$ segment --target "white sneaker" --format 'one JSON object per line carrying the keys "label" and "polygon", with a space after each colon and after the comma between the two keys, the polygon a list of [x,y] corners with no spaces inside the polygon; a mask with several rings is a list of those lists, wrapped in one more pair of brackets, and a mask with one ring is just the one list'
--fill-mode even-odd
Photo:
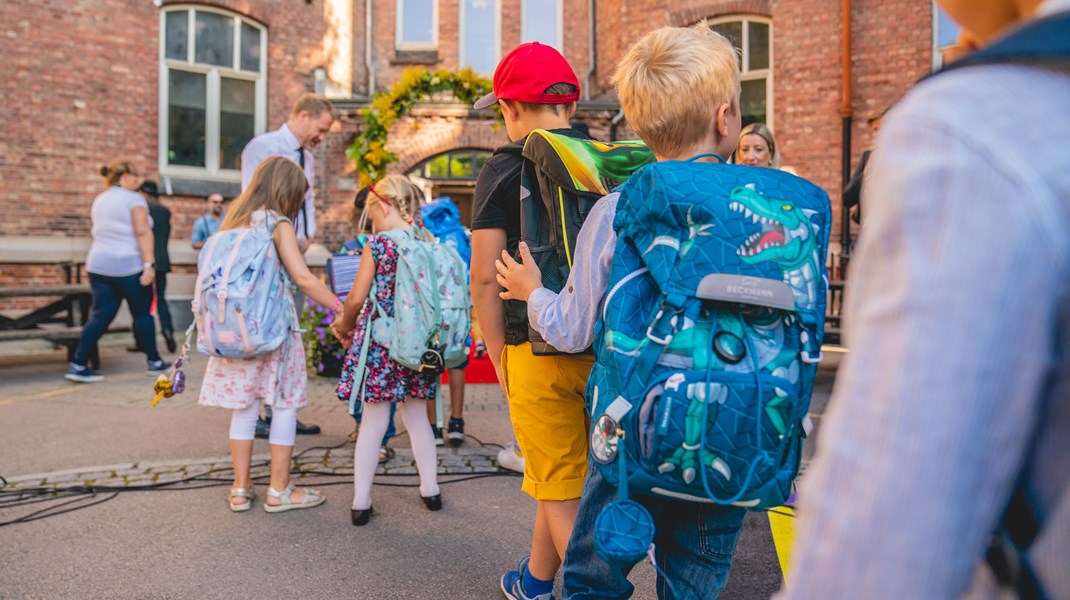
{"label": "white sneaker", "polygon": [[513,441],[499,452],[497,456],[497,462],[499,467],[511,470],[519,473],[523,473],[525,468],[525,461],[520,448],[517,443]]}

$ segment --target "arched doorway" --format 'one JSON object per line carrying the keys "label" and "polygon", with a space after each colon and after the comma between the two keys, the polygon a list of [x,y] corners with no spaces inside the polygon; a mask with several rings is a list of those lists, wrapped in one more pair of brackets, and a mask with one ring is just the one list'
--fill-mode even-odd
{"label": "arched doorway", "polygon": [[466,227],[470,227],[472,222],[473,200],[476,179],[485,161],[491,156],[492,152],[484,149],[464,148],[450,150],[426,159],[409,171],[407,175],[432,198],[449,196],[458,207],[462,222]]}

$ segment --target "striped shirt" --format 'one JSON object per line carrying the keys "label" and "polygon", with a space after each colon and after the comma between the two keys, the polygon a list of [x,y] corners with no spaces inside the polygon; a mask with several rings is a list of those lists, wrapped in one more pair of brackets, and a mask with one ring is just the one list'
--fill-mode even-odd
{"label": "striped shirt", "polygon": [[850,354],[840,369],[813,465],[800,482],[800,515],[784,599],[935,599],[1000,597],[982,557],[1024,464],[1036,505],[1045,524],[1031,554],[1043,586],[1052,598],[1070,598],[1070,310],[1070,73],[1016,65],[991,65],[958,69],[920,84],[885,119],[864,185],[867,215],[851,269],[844,322]]}

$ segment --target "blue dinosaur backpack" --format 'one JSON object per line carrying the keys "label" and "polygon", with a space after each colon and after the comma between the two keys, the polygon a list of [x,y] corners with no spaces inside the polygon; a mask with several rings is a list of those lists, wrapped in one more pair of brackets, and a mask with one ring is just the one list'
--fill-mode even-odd
{"label": "blue dinosaur backpack", "polygon": [[261,210],[253,213],[249,227],[222,230],[212,235],[198,256],[198,272],[192,305],[197,335],[197,349],[204,354],[227,358],[241,358],[268,353],[276,349],[298,328],[296,311],[292,295],[292,284],[277,252],[272,238],[274,227],[286,217]]}
{"label": "blue dinosaur backpack", "polygon": [[806,180],[775,169],[688,161],[666,161],[642,167],[621,187],[614,224],[618,240],[595,342],[596,362],[586,389],[592,417],[591,450],[595,464],[607,481],[620,487],[622,501],[609,504],[596,521],[596,549],[607,561],[634,564],[646,554],[654,532],[649,512],[627,497],[631,493],[765,510],[786,502],[800,463],[807,414],[822,341],[827,287],[826,260],[832,213],[826,192]]}
{"label": "blue dinosaur backpack", "polygon": [[422,219],[424,227],[440,242],[452,247],[468,266],[471,262],[471,234],[462,224],[458,207],[449,197],[439,197],[422,206]]}

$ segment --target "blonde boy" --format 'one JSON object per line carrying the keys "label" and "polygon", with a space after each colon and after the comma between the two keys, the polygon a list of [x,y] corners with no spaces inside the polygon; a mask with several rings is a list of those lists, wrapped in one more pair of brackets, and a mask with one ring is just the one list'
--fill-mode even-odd
{"label": "blonde boy", "polygon": [[[726,159],[734,149],[740,130],[740,77],[736,52],[726,39],[702,24],[692,28],[663,28],[647,34],[626,53],[613,77],[628,123],[661,161],[686,159],[698,154],[714,153]],[[606,290],[617,240],[612,226],[619,195],[613,192],[598,202],[579,233],[574,267],[561,295],[541,287],[541,275],[525,245],[521,244],[522,265],[504,253],[497,265],[503,299],[526,300],[530,323],[555,347],[572,352],[593,343],[595,326]],[[663,598],[671,581],[674,598],[714,598],[724,586],[745,511],[740,508],[698,504],[638,496],[633,498],[646,506],[656,522],[656,560],[665,573],[658,576],[658,595]],[[629,598],[633,591],[625,569],[608,564],[593,551],[593,523],[604,506],[616,498],[617,488],[607,483],[594,468],[589,468],[564,566],[564,589],[566,599]]]}

